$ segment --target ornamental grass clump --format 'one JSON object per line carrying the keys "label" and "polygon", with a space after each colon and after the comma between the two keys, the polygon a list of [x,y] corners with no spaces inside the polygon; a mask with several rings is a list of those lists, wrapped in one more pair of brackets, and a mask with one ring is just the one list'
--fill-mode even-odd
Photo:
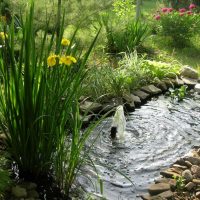
{"label": "ornamental grass clump", "polygon": [[179,47],[185,47],[190,45],[192,37],[198,34],[199,34],[200,22],[200,15],[196,11],[197,6],[194,4],[190,4],[188,8],[180,8],[179,10],[175,10],[171,8],[162,8],[154,17],[156,21],[157,19],[158,28],[159,32],[163,35],[171,38],[174,45],[174,46]]}
{"label": "ornamental grass clump", "polygon": [[[19,57],[16,61],[14,52],[16,35],[13,22],[8,32],[1,36],[9,35],[5,38],[5,46],[1,49],[0,56],[1,89],[0,92],[0,116],[1,127],[6,135],[7,150],[12,160],[18,165],[20,175],[26,178],[38,179],[42,175],[55,175],[54,178],[67,195],[80,166],[83,161],[82,152],[85,142],[90,133],[91,128],[81,135],[81,121],[79,115],[79,105],[78,100],[81,94],[81,85],[87,71],[85,67],[87,59],[97,38],[98,33],[87,52],[83,56],[77,55],[76,48],[72,48],[77,30],[75,32],[71,40],[62,37],[63,33],[63,25],[64,17],[60,26],[59,35],[54,32],[46,50],[47,33],[45,33],[41,43],[40,50],[36,51],[35,42],[35,36],[33,24],[34,14],[34,4],[31,3],[30,10],[26,17],[25,21],[22,20],[22,33],[23,37],[21,41],[19,53]],[[56,38],[56,44],[53,43]]]}

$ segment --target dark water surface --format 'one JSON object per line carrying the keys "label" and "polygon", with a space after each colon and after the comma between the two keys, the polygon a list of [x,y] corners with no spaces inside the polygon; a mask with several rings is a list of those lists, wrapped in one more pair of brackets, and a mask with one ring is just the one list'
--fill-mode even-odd
{"label": "dark water surface", "polygon": [[[189,152],[193,146],[199,145],[200,141],[200,96],[197,95],[186,99],[181,103],[172,102],[170,98],[165,98],[163,95],[156,99],[150,101],[139,109],[127,116],[127,123],[125,139],[122,143],[112,142],[109,137],[109,132],[111,124],[112,118],[106,119],[97,129],[94,133],[93,137],[100,133],[100,136],[97,141],[95,146],[92,150],[91,154],[96,163],[103,163],[100,165],[95,165],[103,182],[103,195],[106,199],[113,200],[131,200],[140,199],[138,195],[145,192],[148,185],[153,182],[155,178],[159,177],[159,172],[167,167],[180,157]],[[90,179],[80,176],[79,181],[86,190],[93,193],[99,193],[99,185],[92,170],[87,166],[86,173]],[[134,186],[124,177],[117,172],[118,170],[133,181]],[[91,182],[89,179],[93,180],[93,185]]]}

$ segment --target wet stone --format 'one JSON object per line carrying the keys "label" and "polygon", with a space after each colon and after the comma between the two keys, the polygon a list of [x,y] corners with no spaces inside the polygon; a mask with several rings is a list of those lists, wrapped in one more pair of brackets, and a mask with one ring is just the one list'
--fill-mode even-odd
{"label": "wet stone", "polygon": [[185,66],[185,68],[184,66],[182,70],[181,68],[180,75],[180,76],[189,78],[194,79],[198,79],[198,72],[196,70],[189,66]]}
{"label": "wet stone", "polygon": [[139,97],[132,94],[128,95],[126,95],[123,97],[126,103],[127,102],[134,102],[135,106],[138,107],[141,105],[141,101]]}
{"label": "wet stone", "polygon": [[155,82],[155,86],[160,89],[164,92],[167,91],[168,88],[165,82],[161,81],[160,81],[156,83]]}
{"label": "wet stone", "polygon": [[186,184],[185,187],[187,191],[191,191],[195,186],[196,185],[192,182],[190,182]]}
{"label": "wet stone", "polygon": [[199,191],[197,192],[196,192],[195,196],[200,199],[200,191]]}
{"label": "wet stone", "polygon": [[180,176],[182,171],[180,171],[174,168],[170,168],[166,170],[160,172],[161,175],[167,178],[173,178],[175,176]]}
{"label": "wet stone", "polygon": [[185,161],[186,166],[189,168],[191,168],[192,165],[191,162],[187,161]]}
{"label": "wet stone", "polygon": [[196,177],[194,178],[200,178],[200,167],[196,165],[192,165],[191,170],[192,174]]}
{"label": "wet stone", "polygon": [[144,101],[147,100],[150,96],[150,95],[140,90],[137,90],[132,93],[137,96],[142,100],[140,101]]}
{"label": "wet stone", "polygon": [[162,93],[162,90],[158,88],[153,85],[148,85],[143,87],[140,89],[147,93],[151,95],[154,95]]}
{"label": "wet stone", "polygon": [[174,164],[173,166],[174,168],[178,168],[182,170],[186,170],[188,168],[186,166],[182,165]]}
{"label": "wet stone", "polygon": [[173,196],[173,192],[170,190],[163,192],[156,196],[156,197],[160,197],[160,199],[171,199]]}
{"label": "wet stone", "polygon": [[80,108],[82,112],[87,112],[87,111],[91,113],[97,113],[103,108],[101,104],[99,103],[97,103],[89,101],[84,101],[86,102],[81,103]]}
{"label": "wet stone", "polygon": [[194,87],[197,83],[198,82],[194,79],[186,78],[182,78],[182,80],[184,83],[185,84],[191,89],[194,88]]}
{"label": "wet stone", "polygon": [[159,183],[157,184],[151,184],[148,189],[148,190],[151,196],[152,195],[156,195],[166,191],[170,190],[170,185],[167,183]]}
{"label": "wet stone", "polygon": [[184,158],[186,160],[184,161],[188,161],[193,165],[200,165],[200,159],[196,157],[189,156]]}
{"label": "wet stone", "polygon": [[186,170],[185,171],[184,170],[182,174],[183,178],[187,181],[185,182],[188,182],[192,181],[193,177],[191,171],[190,170]]}
{"label": "wet stone", "polygon": [[193,179],[192,182],[196,184],[196,185],[200,185],[200,179]]}

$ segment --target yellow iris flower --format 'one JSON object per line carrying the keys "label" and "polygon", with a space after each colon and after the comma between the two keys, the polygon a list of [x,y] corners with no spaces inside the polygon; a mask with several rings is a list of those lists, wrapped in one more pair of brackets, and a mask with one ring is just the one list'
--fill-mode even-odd
{"label": "yellow iris flower", "polygon": [[56,59],[60,57],[59,56],[54,54],[51,54],[47,59],[47,63],[49,67],[52,67],[56,65],[57,61]]}
{"label": "yellow iris flower", "polygon": [[4,39],[9,37],[8,36],[6,33],[2,32],[0,32],[0,37],[2,40],[6,40]]}
{"label": "yellow iris flower", "polygon": [[61,42],[62,45],[65,46],[66,46],[70,45],[70,41],[68,39],[64,38],[63,38]]}
{"label": "yellow iris flower", "polygon": [[76,63],[78,61],[72,56],[61,56],[60,61],[61,64],[65,64],[65,65],[69,66],[73,63]]}

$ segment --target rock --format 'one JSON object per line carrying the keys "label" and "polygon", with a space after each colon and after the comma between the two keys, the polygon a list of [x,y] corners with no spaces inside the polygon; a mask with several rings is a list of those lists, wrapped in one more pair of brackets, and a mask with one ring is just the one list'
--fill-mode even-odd
{"label": "rock", "polygon": [[127,112],[133,112],[135,109],[135,105],[134,101],[130,102],[126,102],[124,105]]}
{"label": "rock", "polygon": [[191,170],[192,174],[195,175],[196,178],[200,178],[200,167],[196,165],[192,165]]}
{"label": "rock", "polygon": [[191,171],[190,170],[186,170],[182,172],[182,175],[184,179],[185,179],[187,183],[191,181],[192,181],[193,177]]}
{"label": "rock", "polygon": [[179,160],[178,158],[174,164],[183,165],[183,166],[187,166],[184,159],[183,158],[179,158]]}
{"label": "rock", "polygon": [[140,90],[137,90],[133,92],[133,94],[139,97],[142,102],[143,100],[143,102],[147,100],[150,96],[150,95]]}
{"label": "rock", "polygon": [[128,103],[133,102],[134,102],[135,106],[138,107],[141,105],[141,101],[139,97],[132,94],[128,95],[126,95],[123,97],[125,101],[126,102],[130,102]]}
{"label": "rock", "polygon": [[174,164],[173,166],[174,168],[178,168],[182,170],[186,170],[188,168],[186,166],[182,165]]}
{"label": "rock", "polygon": [[91,115],[83,116],[80,115],[80,117],[82,121],[82,128],[83,128],[87,127],[90,123],[95,117],[93,114],[89,114]]}
{"label": "rock", "polygon": [[102,105],[103,107],[101,111],[101,114],[107,114],[105,113],[109,114],[106,116],[110,116],[114,114],[115,112],[115,108],[114,110],[115,106],[113,102],[109,102],[111,103],[106,103]]}
{"label": "rock", "polygon": [[151,184],[148,189],[148,190],[151,196],[152,195],[156,195],[166,191],[170,190],[170,185],[167,183],[159,183],[157,184]]}
{"label": "rock", "polygon": [[182,68],[180,72],[180,76],[193,79],[198,79],[198,72],[194,69],[192,67],[186,66]]}
{"label": "rock", "polygon": [[12,187],[11,191],[12,195],[18,198],[20,198],[27,197],[27,193],[26,189],[19,186],[16,186]]}
{"label": "rock", "polygon": [[200,94],[200,84],[196,84],[194,88],[195,91]]}
{"label": "rock", "polygon": [[166,199],[171,199],[173,196],[173,192],[170,190],[163,192],[156,196],[159,197],[161,198],[159,199],[163,199],[161,200]]}
{"label": "rock", "polygon": [[173,171],[175,170],[172,168],[170,168],[164,171],[161,171],[160,174],[165,177],[168,178],[174,178],[172,177],[176,176],[180,177],[181,175],[178,173]]}
{"label": "rock", "polygon": [[200,165],[200,159],[196,157],[188,156],[184,158],[185,162],[188,161],[193,165]]}
{"label": "rock", "polygon": [[157,179],[153,182],[158,183],[169,183],[169,180],[171,179],[167,178],[161,178]]}
{"label": "rock", "polygon": [[195,192],[197,193],[195,194],[198,199],[200,199],[200,191],[197,191],[199,192]]}
{"label": "rock", "polygon": [[83,112],[97,113],[102,110],[103,107],[102,104],[89,101],[84,101],[84,102],[80,104],[80,110]]}
{"label": "rock", "polygon": [[194,79],[186,78],[180,78],[183,80],[184,84],[186,84],[190,89],[194,88],[194,87],[197,83],[198,82]]}
{"label": "rock", "polygon": [[163,80],[165,84],[166,84],[168,88],[172,88],[171,87],[173,88],[174,87],[174,83],[169,79],[165,79]]}
{"label": "rock", "polygon": [[196,185],[192,182],[190,182],[186,184],[185,187],[187,191],[191,191],[195,186]]}
{"label": "rock", "polygon": [[185,161],[186,166],[189,168],[191,168],[192,165],[191,162],[187,161]]}
{"label": "rock", "polygon": [[35,190],[32,190],[28,191],[28,197],[31,198],[39,198],[39,195],[37,191]]}
{"label": "rock", "polygon": [[200,185],[200,179],[193,179],[192,182],[197,185]]}
{"label": "rock", "polygon": [[144,86],[140,89],[143,91],[151,95],[154,95],[162,93],[162,90],[158,88],[153,85],[146,85],[148,86]]}
{"label": "rock", "polygon": [[159,82],[155,83],[155,86],[160,89],[164,92],[167,91],[168,88],[165,82],[161,81],[157,81]]}
{"label": "rock", "polygon": [[0,136],[0,140],[4,140],[2,141],[6,140],[7,137],[6,136],[4,133],[1,133]]}
{"label": "rock", "polygon": [[182,80],[178,78],[175,79],[175,84],[178,86],[183,86],[184,84],[183,80]]}

